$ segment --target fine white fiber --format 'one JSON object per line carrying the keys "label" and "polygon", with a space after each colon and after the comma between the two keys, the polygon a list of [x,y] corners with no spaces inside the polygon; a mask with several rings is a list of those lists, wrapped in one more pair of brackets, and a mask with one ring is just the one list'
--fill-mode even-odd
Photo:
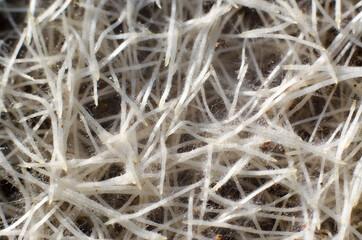
{"label": "fine white fiber", "polygon": [[68,240],[113,239],[211,239],[215,240],[264,239],[322,239],[345,240],[362,239],[362,40],[362,2],[356,0],[41,0],[0,0],[0,239],[64,239]]}

